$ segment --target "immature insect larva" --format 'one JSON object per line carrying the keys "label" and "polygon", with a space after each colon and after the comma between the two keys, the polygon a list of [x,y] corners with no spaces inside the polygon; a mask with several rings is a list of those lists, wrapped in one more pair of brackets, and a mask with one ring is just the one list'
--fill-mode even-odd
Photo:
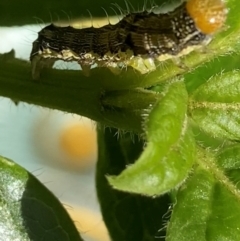
{"label": "immature insect larva", "polygon": [[142,73],[146,73],[155,69],[155,60],[162,61],[167,59],[184,55],[207,44],[211,41],[213,34],[220,30],[225,22],[227,12],[224,3],[220,0],[190,0],[183,3],[173,11],[163,14],[158,14],[146,11],[128,14],[115,25],[106,25],[100,28],[96,28],[92,27],[83,29],[76,29],[72,27],[58,27],[52,24],[42,29],[38,34],[38,38],[34,41],[30,59],[32,63],[32,70],[33,78],[38,78],[40,70],[44,65],[51,65],[57,60],[72,61],[76,61],[82,66],[83,70],[90,67],[94,64],[107,67],[113,70],[120,69],[125,66],[130,66],[136,69]]}

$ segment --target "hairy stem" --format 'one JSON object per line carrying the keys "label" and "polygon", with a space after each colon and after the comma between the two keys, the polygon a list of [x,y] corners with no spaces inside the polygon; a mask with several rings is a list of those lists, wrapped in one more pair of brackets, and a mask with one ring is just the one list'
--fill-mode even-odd
{"label": "hairy stem", "polygon": [[[40,81],[33,81],[31,78],[31,68],[29,62],[23,61],[9,57],[11,54],[0,55],[0,95],[19,101],[23,101],[29,103],[60,110],[81,115],[88,117],[105,125],[138,132],[141,132],[141,128],[142,110],[146,109],[149,105],[154,104],[158,96],[155,92],[138,89],[117,91],[113,94],[122,98],[119,99],[111,98],[112,94],[102,87],[101,82],[98,76],[102,79],[104,75],[91,75],[90,77],[83,76],[80,71],[45,69],[42,73]],[[108,71],[102,69],[97,71],[101,71],[107,75],[114,76]],[[117,81],[114,79],[109,79],[110,82]]]}

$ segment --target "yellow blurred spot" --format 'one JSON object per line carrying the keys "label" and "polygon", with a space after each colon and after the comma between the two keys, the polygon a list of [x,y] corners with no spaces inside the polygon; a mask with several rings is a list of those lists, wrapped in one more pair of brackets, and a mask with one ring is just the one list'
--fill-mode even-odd
{"label": "yellow blurred spot", "polygon": [[68,125],[62,132],[60,136],[60,146],[63,151],[71,158],[77,159],[86,158],[92,155],[93,155],[96,150],[96,134],[94,128],[89,125],[85,125],[80,123],[76,123],[74,124]]}
{"label": "yellow blurred spot", "polygon": [[69,209],[65,207],[71,217],[84,240],[88,240],[88,238],[95,239],[93,240],[100,241],[110,241],[109,235],[106,227],[102,219],[101,215],[97,212],[87,209],[83,207],[78,207],[76,206],[71,209]]}

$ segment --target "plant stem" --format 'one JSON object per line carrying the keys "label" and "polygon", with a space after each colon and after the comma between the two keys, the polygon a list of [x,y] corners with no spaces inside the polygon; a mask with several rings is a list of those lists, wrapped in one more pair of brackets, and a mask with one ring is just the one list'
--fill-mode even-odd
{"label": "plant stem", "polygon": [[[89,77],[82,76],[81,71],[44,69],[41,74],[41,78],[38,82],[31,79],[31,68],[29,62],[24,61],[13,58],[12,53],[3,55],[0,55],[0,95],[17,101],[21,101],[46,107],[60,110],[85,116],[102,123],[104,125],[137,132],[141,132],[141,115],[143,110],[155,103],[159,95],[154,92],[140,89],[136,90],[123,90],[119,92],[115,92],[116,96],[121,96],[121,99],[109,98],[112,94],[102,87],[101,81],[99,81],[99,77],[102,79],[108,75],[114,77],[110,72],[103,69],[97,71],[98,75],[94,74]],[[109,82],[115,82],[115,79],[108,79]],[[100,74],[102,71],[104,77]]]}

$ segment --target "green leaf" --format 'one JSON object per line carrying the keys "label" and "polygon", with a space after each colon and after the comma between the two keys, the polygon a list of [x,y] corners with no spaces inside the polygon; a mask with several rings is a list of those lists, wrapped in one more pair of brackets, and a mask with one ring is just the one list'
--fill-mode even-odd
{"label": "green leaf", "polygon": [[173,208],[171,219],[167,229],[166,241],[196,241],[217,241],[221,240],[232,241],[240,240],[240,195],[236,188],[224,174],[224,172],[215,164],[216,160],[209,154],[200,151],[198,157],[199,166],[196,167],[194,172],[192,175],[180,189],[177,195],[175,204]]}
{"label": "green leaf", "polygon": [[147,139],[147,143],[146,147],[138,159],[135,164],[128,166],[119,176],[108,176],[109,183],[115,188],[121,190],[150,196],[159,195],[169,191],[170,190],[183,182],[187,175],[194,161],[195,155],[195,143],[191,131],[188,127],[186,115],[187,105],[187,94],[184,83],[181,81],[176,81],[166,86],[165,92],[162,94],[162,98],[157,102],[149,114],[145,124]]}
{"label": "green leaf", "polygon": [[240,107],[240,72],[235,70],[236,71],[231,71],[217,75],[209,79],[206,83],[202,84],[199,88],[194,91],[191,97],[189,109],[190,114],[192,118],[199,127],[203,130],[209,134],[214,137],[221,138],[226,138],[230,140],[240,140],[240,124],[239,126],[240,117],[239,113]]}
{"label": "green leaf", "polygon": [[98,159],[96,177],[96,182],[98,198],[100,203],[103,218],[113,241],[131,241],[135,240],[142,241],[161,241],[160,237],[164,237],[165,233],[164,226],[169,217],[165,215],[168,211],[170,200],[167,195],[155,198],[146,197],[139,195],[121,192],[113,189],[109,184],[106,178],[106,174],[115,175],[119,174],[126,166],[134,162],[142,152],[144,143],[140,140],[138,136],[128,133],[118,133],[118,130],[111,128],[104,129],[99,126],[98,131]]}
{"label": "green leaf", "polygon": [[217,155],[217,161],[218,165],[222,167],[224,169],[225,173],[231,181],[235,184],[238,189],[240,188],[240,160],[240,146],[239,144],[235,144],[227,147],[221,150]]}
{"label": "green leaf", "polygon": [[226,170],[235,170],[240,169],[240,145],[238,144],[236,144],[225,148],[219,152],[217,156],[218,164],[219,165]]}
{"label": "green leaf", "polygon": [[39,182],[35,177],[13,162],[3,157],[0,157],[0,212],[1,216],[0,220],[1,240],[19,240],[23,241],[27,240],[38,241],[42,240],[47,241],[59,240],[64,241],[80,241],[82,240],[76,228],[66,211],[56,197]]}

